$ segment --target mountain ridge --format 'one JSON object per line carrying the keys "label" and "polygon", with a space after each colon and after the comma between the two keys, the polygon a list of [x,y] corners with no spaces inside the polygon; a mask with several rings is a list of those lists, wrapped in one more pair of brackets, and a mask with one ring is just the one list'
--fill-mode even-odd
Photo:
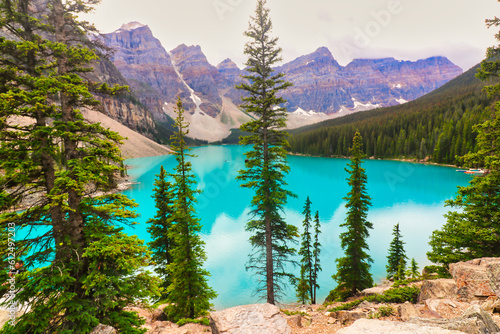
{"label": "mountain ridge", "polygon": [[[193,137],[213,141],[219,140],[230,134],[230,128],[235,128],[251,118],[238,109],[243,93],[234,86],[243,82],[244,71],[228,58],[215,66],[210,64],[199,45],[191,46],[182,44],[168,52],[147,25],[132,21],[111,33],[105,34],[104,43],[115,50],[111,60],[130,84],[132,90],[142,104],[146,106],[157,121],[164,122],[172,115],[176,99],[180,97],[187,112]],[[414,62],[397,60],[393,58],[369,59],[356,59],[342,67],[335,59],[329,49],[323,46],[312,53],[297,58],[275,69],[285,73],[285,79],[295,84],[283,93],[289,113],[289,129],[359,111],[403,103],[423,95],[462,73],[461,69],[444,57],[432,57]]]}

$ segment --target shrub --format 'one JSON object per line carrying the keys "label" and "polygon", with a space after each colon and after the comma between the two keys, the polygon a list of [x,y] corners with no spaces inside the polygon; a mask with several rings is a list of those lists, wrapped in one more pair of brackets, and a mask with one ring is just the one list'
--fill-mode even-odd
{"label": "shrub", "polygon": [[183,318],[176,322],[176,323],[178,326],[182,326],[188,323],[200,324],[206,326],[210,326],[210,323],[208,318],[204,317],[204,318],[195,319],[187,318]]}

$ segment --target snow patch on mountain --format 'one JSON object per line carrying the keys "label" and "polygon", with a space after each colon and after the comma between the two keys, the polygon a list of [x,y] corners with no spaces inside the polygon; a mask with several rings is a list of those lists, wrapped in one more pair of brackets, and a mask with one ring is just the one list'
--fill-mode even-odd
{"label": "snow patch on mountain", "polygon": [[146,27],[146,25],[142,24],[139,22],[133,21],[135,22],[130,22],[122,25],[116,32],[123,31],[131,31],[139,28]]}

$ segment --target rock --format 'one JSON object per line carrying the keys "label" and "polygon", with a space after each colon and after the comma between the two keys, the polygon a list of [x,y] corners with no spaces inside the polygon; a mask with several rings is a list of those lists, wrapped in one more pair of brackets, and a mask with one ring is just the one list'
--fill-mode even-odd
{"label": "rock", "polygon": [[491,313],[498,312],[500,311],[500,300],[498,297],[494,296],[495,297],[489,297],[486,301],[486,302],[481,305],[481,308],[487,312]]}
{"label": "rock", "polygon": [[94,328],[90,334],[116,334],[118,333],[116,329],[110,326],[99,324],[98,326]]}
{"label": "rock", "polygon": [[270,334],[290,334],[291,330],[285,319],[280,315],[280,310],[277,306],[269,304],[255,304],[235,307],[212,313],[210,321],[212,333],[217,334],[261,334],[265,333]]}
{"label": "rock", "polygon": [[455,301],[448,299],[426,299],[425,304],[428,309],[429,310],[438,314],[443,318],[448,318],[461,316],[471,305],[467,303],[463,303]]}
{"label": "rock", "polygon": [[392,286],[390,285],[380,285],[382,286],[378,286],[362,290],[360,294],[363,296],[376,295],[381,295],[386,291],[392,288]]}
{"label": "rock", "polygon": [[10,314],[8,310],[6,310],[2,309],[1,311],[0,309],[0,328],[2,328],[7,322],[11,320]]}
{"label": "rock", "polygon": [[339,334],[424,334],[463,334],[464,332],[429,326],[421,325],[410,323],[396,322],[365,319],[359,319],[352,326],[343,328],[336,332]]}
{"label": "rock", "polygon": [[487,333],[495,333],[500,332],[500,328],[496,325],[491,316],[485,311],[478,306],[474,305],[467,310],[465,312],[463,316],[463,317],[468,318],[476,318],[482,322],[487,330]]}
{"label": "rock", "polygon": [[419,311],[416,309],[414,305],[408,302],[405,302],[405,303],[398,306],[398,315],[401,319],[403,321],[408,321],[410,318],[415,317],[419,317],[420,315]]}
{"label": "rock", "polygon": [[465,262],[461,262],[450,264],[450,272],[457,284],[457,294],[464,300],[470,301],[475,299],[484,300],[491,296],[500,296],[500,258],[482,258]]}
{"label": "rock", "polygon": [[478,306],[474,305],[467,309],[461,317],[459,317],[448,319],[438,319],[416,318],[409,319],[409,323],[426,326],[436,326],[445,329],[462,331],[462,332],[470,334],[485,334],[496,333],[500,331],[500,329],[494,322],[490,315]]}
{"label": "rock", "polygon": [[418,298],[418,302],[421,303],[428,299],[449,298],[456,296],[456,283],[454,279],[437,279],[435,280],[425,281],[422,286]]}
{"label": "rock", "polygon": [[341,311],[333,312],[331,316],[334,318],[338,319],[342,325],[345,325],[350,324],[360,319],[366,318],[368,317],[366,312],[356,310],[354,311]]}

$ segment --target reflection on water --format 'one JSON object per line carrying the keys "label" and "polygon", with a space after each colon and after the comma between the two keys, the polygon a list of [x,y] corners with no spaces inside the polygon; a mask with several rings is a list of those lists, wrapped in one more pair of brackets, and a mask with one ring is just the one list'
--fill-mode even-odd
{"label": "reflection on water", "polygon": [[[249,205],[252,195],[252,190],[241,188],[235,178],[244,164],[244,146],[211,146],[198,148],[191,151],[199,157],[191,159],[198,183],[198,188],[204,192],[199,196],[196,211],[203,227],[202,231],[207,253],[206,267],[212,275],[209,284],[220,294],[214,302],[216,309],[257,302],[258,298],[252,295],[258,277],[252,276],[252,272],[245,271],[245,266],[251,247],[248,241],[249,233],[245,231],[245,225],[249,218]],[[364,163],[368,178],[367,188],[373,204],[367,217],[374,225],[369,241],[371,255],[374,261],[371,271],[376,282],[385,276],[387,250],[392,239],[392,228],[398,221],[406,244],[405,248],[410,259],[414,257],[421,268],[428,263],[425,253],[429,250],[428,242],[430,234],[445,222],[444,214],[449,210],[443,206],[445,201],[454,197],[457,185],[466,185],[470,177],[451,168],[390,161],[368,161]],[[346,179],[348,175],[344,170],[348,160],[291,156],[289,160],[291,171],[287,178],[288,188],[299,196],[295,199],[290,199],[285,211],[287,221],[301,228],[303,206],[307,195],[311,198],[313,212],[319,210],[322,227],[321,243],[322,247],[321,262],[323,269],[319,276],[320,288],[317,301],[321,301],[335,285],[331,277],[336,268],[335,259],[343,255],[338,236],[341,231],[339,226],[345,218],[346,211],[343,198],[349,191]],[[131,159],[125,162],[133,168],[128,172],[139,183],[124,193],[137,201],[141,215],[136,226],[127,230],[148,242],[150,238],[146,230],[145,222],[155,214],[154,202],[151,196],[155,176],[163,165],[168,173],[175,165],[175,158],[171,156]],[[290,288],[286,302],[295,301],[295,291]]]}

